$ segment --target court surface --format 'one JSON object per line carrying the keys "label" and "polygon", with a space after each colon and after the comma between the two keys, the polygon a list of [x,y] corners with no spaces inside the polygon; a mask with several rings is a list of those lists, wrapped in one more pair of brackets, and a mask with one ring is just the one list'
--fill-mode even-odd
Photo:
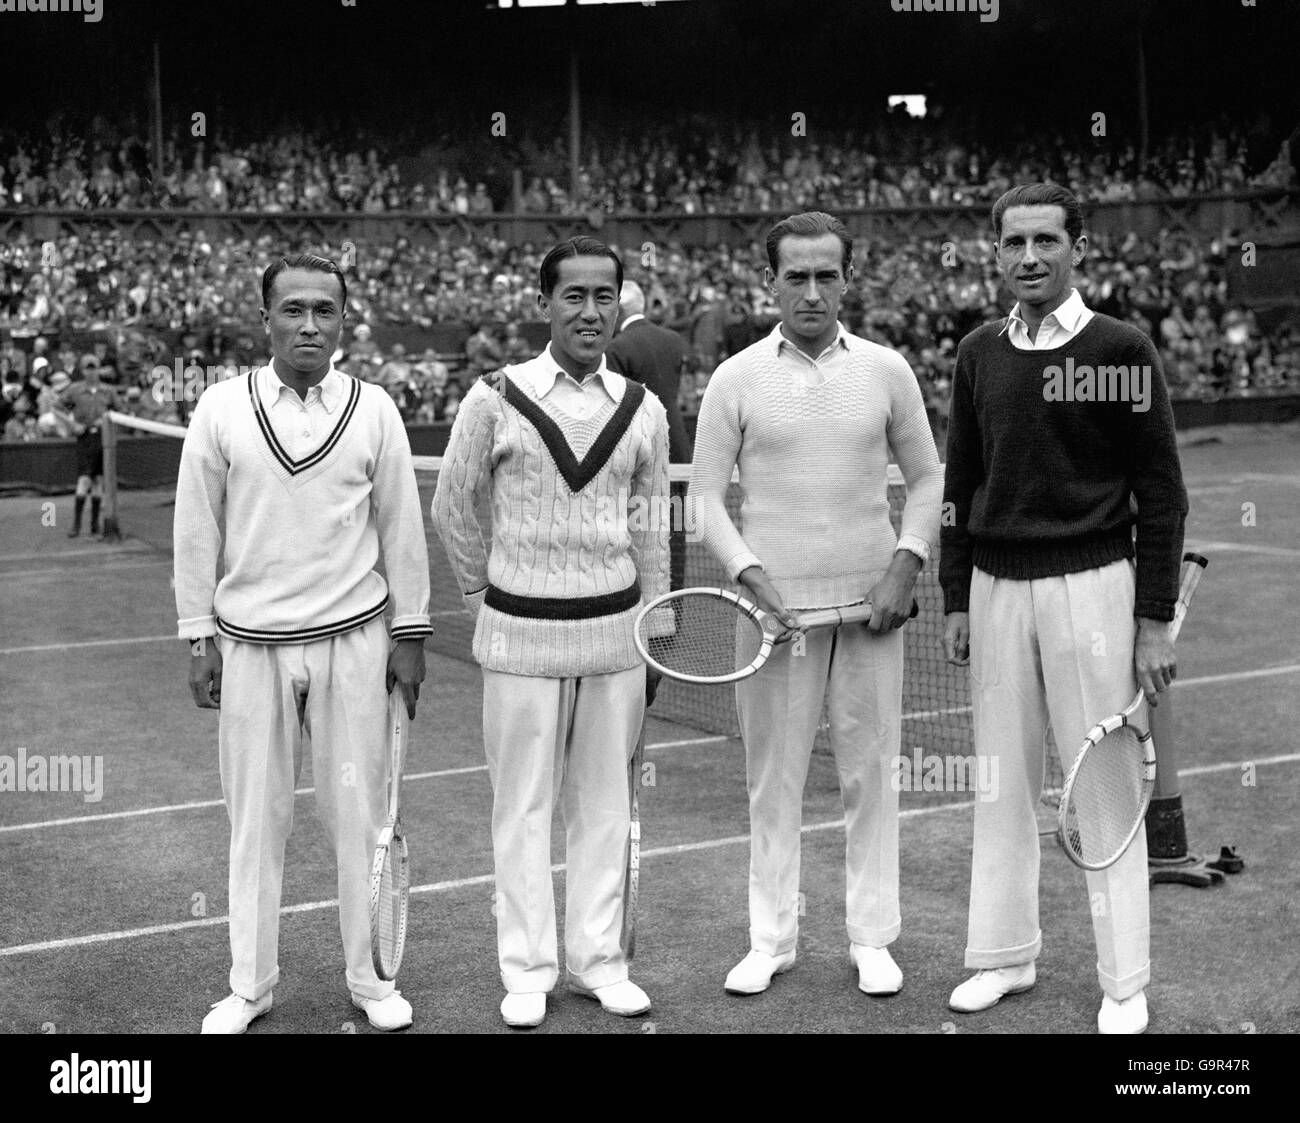
{"label": "court surface", "polygon": [[[1,499],[0,754],[102,758],[102,792],[0,792],[0,1031],[195,1033],[209,1004],[227,995],[226,860],[228,829],[217,771],[216,714],[194,708],[185,681],[188,650],[174,636],[168,496],[160,493],[133,500],[149,514],[139,534],[115,545],[64,537],[71,498],[57,499],[53,527],[41,499]],[[904,792],[901,834],[903,930],[893,950],[906,978],[899,996],[875,1000],[857,992],[843,921],[842,813],[832,759],[815,755],[805,793],[800,961],[762,996],[726,996],[721,980],[747,948],[746,889],[748,846],[743,750],[737,741],[651,718],[647,742],[654,783],[642,789],[643,859],[638,955],[632,973],[655,1003],[647,1017],[622,1020],[558,986],[541,1032],[1092,1032],[1099,999],[1084,878],[1051,842],[1043,848],[1041,894],[1044,945],[1035,989],[981,1014],[949,1012],[947,995],[969,973],[962,965],[970,865],[971,795]],[[1152,892],[1151,1032],[1258,1033],[1300,1030],[1300,967],[1294,954],[1300,862],[1293,836],[1300,813],[1300,608],[1300,427],[1284,426],[1182,433],[1183,465],[1193,504],[1186,543],[1212,561],[1179,645],[1182,788],[1193,850],[1237,845],[1246,870],[1210,891],[1159,885]],[[412,1032],[503,1032],[492,907],[490,791],[482,756],[479,670],[470,662],[432,654],[402,791],[413,865],[411,933],[399,985],[416,1010]],[[314,813],[310,762],[305,760],[286,865],[280,969],[274,1007],[249,1032],[373,1032],[349,1002],[342,972],[332,858]],[[731,691],[720,688],[715,705],[732,706]],[[558,824],[552,854],[564,859]]]}

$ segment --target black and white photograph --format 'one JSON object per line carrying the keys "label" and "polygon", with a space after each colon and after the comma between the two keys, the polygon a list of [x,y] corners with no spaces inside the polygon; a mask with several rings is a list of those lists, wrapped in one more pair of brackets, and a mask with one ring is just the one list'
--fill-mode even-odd
{"label": "black and white photograph", "polygon": [[[654,1036],[857,1037],[896,1094],[968,1104],[969,1081],[1092,1103],[1239,1099],[1281,1089],[1282,1058],[1264,1039],[1300,1032],[1297,823],[1300,819],[1300,0],[0,0],[0,936],[0,1030],[11,1042],[13,1103],[42,1107],[70,1095],[172,1106],[228,1080],[228,1061],[184,1035]],[[274,1106],[376,1102],[345,1046],[243,1049]],[[1008,1065],[1006,1035],[1071,1035],[1083,1051]]]}

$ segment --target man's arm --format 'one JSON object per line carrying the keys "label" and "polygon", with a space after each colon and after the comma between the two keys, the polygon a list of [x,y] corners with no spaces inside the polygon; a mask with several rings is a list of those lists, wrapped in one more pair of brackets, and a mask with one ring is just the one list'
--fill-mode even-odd
{"label": "man's arm", "polygon": [[960,345],[951,398],[940,532],[940,584],[944,595],[946,619],[944,642],[946,658],[953,663],[966,666],[969,656],[969,591],[973,568],[968,523],[973,494],[984,476],[982,441],[973,399],[973,381],[968,352]]}
{"label": "man's arm", "polygon": [[220,444],[212,400],[204,398],[198,403],[183,444],[174,511],[174,586],[178,620],[178,637],[191,642],[189,685],[196,704],[201,708],[219,708],[222,660],[214,640],[216,629],[213,601],[216,587],[229,465]]}
{"label": "man's arm", "polygon": [[764,571],[760,559],[749,549],[726,510],[726,493],[739,456],[742,440],[740,413],[740,381],[725,362],[711,377],[702,402],[697,422],[695,449],[688,498],[702,541],[723,567],[729,580],[739,581],[754,598],[759,607],[771,613],[789,629],[798,625],[785,608],[779,593]]}
{"label": "man's arm", "polygon": [[[670,587],[669,556],[670,520],[672,516],[670,500],[668,426],[664,408],[654,395],[647,393],[641,407],[649,433],[649,440],[641,444],[631,482],[629,501],[625,516],[628,520],[631,557],[636,567],[644,604],[668,592]],[[653,704],[661,675],[647,667],[646,705]]]}
{"label": "man's arm", "polygon": [[491,528],[491,513],[487,502],[491,483],[492,451],[496,420],[500,412],[500,398],[496,390],[479,380],[473,385],[460,406],[449,439],[430,512],[469,611],[476,615],[486,595]]}
{"label": "man's arm", "polygon": [[1168,635],[1177,595],[1188,503],[1178,455],[1172,409],[1157,351],[1145,336],[1130,368],[1150,371],[1148,409],[1129,412],[1132,493],[1137,498],[1136,585],[1135,614],[1137,621],[1134,662],[1137,679],[1151,705],[1158,705],[1157,695],[1169,687],[1176,675],[1176,654]]}
{"label": "man's arm", "polygon": [[943,470],[939,461],[919,385],[909,365],[900,356],[891,387],[890,417],[886,433],[888,444],[903,474],[907,492],[897,549],[884,577],[868,592],[868,599],[873,607],[870,629],[878,634],[903,625],[910,617],[915,581],[937,542],[943,490]]}
{"label": "man's arm", "polygon": [[432,632],[429,619],[429,563],[416,481],[407,434],[396,406],[386,394],[379,402],[381,438],[372,478],[371,497],[394,613],[390,631],[394,646],[388,662],[386,687],[391,692],[395,684],[401,688],[409,716],[414,719],[421,684],[426,675],[423,642]]}

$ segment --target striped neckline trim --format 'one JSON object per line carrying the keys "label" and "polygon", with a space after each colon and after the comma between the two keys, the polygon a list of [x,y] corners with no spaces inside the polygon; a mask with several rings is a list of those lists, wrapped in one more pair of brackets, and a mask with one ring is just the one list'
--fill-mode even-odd
{"label": "striped neckline trim", "polygon": [[294,460],[278,439],[264,405],[256,391],[255,378],[257,371],[248,373],[248,387],[251,404],[260,430],[276,460],[290,476],[295,476],[320,464],[337,445],[355,410],[360,396],[360,382],[349,375],[348,395],[338,421],[323,444],[308,456],[300,460]]}

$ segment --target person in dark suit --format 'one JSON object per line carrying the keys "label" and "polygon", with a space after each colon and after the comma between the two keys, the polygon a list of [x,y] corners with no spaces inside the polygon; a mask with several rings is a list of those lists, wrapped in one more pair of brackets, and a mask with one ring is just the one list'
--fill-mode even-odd
{"label": "person in dark suit", "polygon": [[624,281],[620,291],[620,321],[616,336],[605,353],[609,367],[633,381],[642,383],[661,400],[668,414],[671,463],[689,463],[692,458],[692,443],[682,418],[678,402],[680,381],[686,358],[686,345],[679,334],[650,322],[645,316],[645,296],[641,287],[636,281]]}
{"label": "person in dark suit", "polygon": [[[669,464],[690,463],[693,457],[693,444],[684,424],[679,404],[680,379],[686,363],[686,345],[680,334],[651,322],[645,315],[646,300],[641,286],[636,281],[623,281],[620,290],[620,318],[615,337],[605,352],[607,365],[631,380],[641,383],[662,402],[666,410],[669,428]],[[670,585],[673,590],[685,587],[686,535],[688,520],[673,518],[670,528]],[[686,486],[682,483],[672,483],[673,493],[684,499]]]}

